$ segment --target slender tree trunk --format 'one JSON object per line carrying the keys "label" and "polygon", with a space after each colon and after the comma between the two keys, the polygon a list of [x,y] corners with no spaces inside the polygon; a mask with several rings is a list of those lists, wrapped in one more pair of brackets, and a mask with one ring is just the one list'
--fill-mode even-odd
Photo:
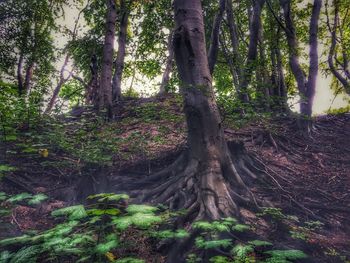
{"label": "slender tree trunk", "polygon": [[30,91],[31,85],[31,83],[33,76],[35,64],[35,62],[30,62],[30,63],[27,67],[26,72],[24,86],[24,94],[28,95]]}
{"label": "slender tree trunk", "polygon": [[[68,78],[67,76],[65,79],[64,75],[67,65],[69,61],[69,53],[67,49],[66,51],[66,55],[62,66],[60,72],[59,80],[56,87],[55,88],[52,96],[45,111],[45,114],[49,114],[51,112],[54,105],[56,101],[60,91],[62,87],[69,79],[69,78],[73,76],[73,72],[69,72]],[[76,38],[78,29],[78,26],[81,15],[88,6],[89,4],[89,0],[87,4],[82,10],[81,9],[75,21],[75,23],[72,32],[72,37],[71,41],[74,42]],[[84,82],[80,77],[74,76],[74,79],[77,79],[85,86]]]}
{"label": "slender tree trunk", "polygon": [[253,9],[251,21],[249,30],[250,34],[250,37],[248,50],[247,59],[244,72],[243,73],[241,84],[241,88],[242,92],[247,93],[247,89],[249,84],[250,84],[253,72],[256,67],[256,60],[258,53],[259,30],[261,27],[261,16],[262,8],[266,0],[253,0]]}
{"label": "slender tree trunk", "polygon": [[232,6],[232,0],[227,0],[226,9],[228,27],[229,29],[231,41],[233,56],[233,60],[232,62],[234,66],[235,74],[234,78],[236,78],[238,85],[236,89],[238,92],[238,96],[242,103],[249,103],[249,98],[248,93],[241,90],[241,85],[243,77],[243,68],[244,66],[242,65],[243,61],[241,54],[239,50],[239,42],[237,25],[234,18]]}
{"label": "slender tree trunk", "polygon": [[113,93],[113,101],[116,101],[120,100],[121,96],[121,84],[123,71],[124,67],[124,63],[126,52],[127,32],[129,12],[128,8],[125,2],[125,0],[121,0],[120,5],[121,3],[121,12],[120,25],[118,41],[118,50],[116,59],[114,63],[115,70],[113,78],[113,83],[112,87]]}
{"label": "slender tree trunk", "polygon": [[91,77],[86,89],[85,96],[85,101],[87,105],[91,104],[95,106],[95,107],[98,106],[99,94],[98,95],[99,88],[98,75],[98,69],[97,58],[96,54],[93,54],[91,58],[91,62],[90,67]]}
{"label": "slender tree trunk", "polygon": [[66,67],[69,61],[69,55],[67,54],[65,58],[64,62],[61,68],[60,73],[59,80],[53,92],[53,94],[49,102],[45,111],[45,114],[49,114],[51,112],[54,105],[57,99],[59,93],[63,85],[68,81],[72,74],[73,73],[69,73],[69,76],[65,78],[64,75]]}
{"label": "slender tree trunk", "polygon": [[278,77],[279,97],[281,101],[282,106],[282,110],[285,112],[289,112],[289,109],[287,101],[288,99],[287,95],[288,95],[285,81],[284,68],[283,70],[282,54],[280,48],[277,48],[276,51],[277,65]]}
{"label": "slender tree trunk", "polygon": [[305,94],[305,90],[306,80],[305,74],[300,65],[298,51],[298,44],[294,24],[292,20],[291,13],[291,5],[290,0],[280,0],[280,3],[283,10],[286,26],[286,30],[285,30],[287,38],[288,45],[289,51],[289,62],[291,70],[297,82],[298,89],[301,94]]}
{"label": "slender tree trunk", "polygon": [[308,79],[306,79],[306,75],[301,66],[299,61],[298,48],[298,44],[294,24],[291,15],[291,10],[290,1],[286,0],[280,0],[281,7],[282,7],[286,24],[286,30],[285,30],[287,38],[289,50],[289,63],[294,76],[295,77],[301,98],[300,107],[300,113],[307,118],[311,118],[312,112],[312,106],[316,88],[316,82],[318,71],[318,22],[322,5],[322,0],[314,0],[314,1],[310,23],[309,36],[309,41],[310,49],[309,56],[310,62]]}
{"label": "slender tree trunk", "polygon": [[219,3],[219,10],[214,19],[213,26],[211,34],[210,45],[208,53],[208,61],[210,73],[213,74],[215,65],[217,60],[219,49],[219,35],[222,21],[225,10],[226,4],[226,0],[220,0]]}
{"label": "slender tree trunk", "polygon": [[273,94],[273,103],[272,107],[274,111],[278,112],[289,113],[289,109],[287,101],[288,100],[287,95],[287,90],[286,86],[283,66],[281,49],[280,42],[281,34],[281,30],[280,26],[276,23],[274,18],[270,18],[270,31],[274,33],[270,35],[270,56],[272,68],[272,72],[271,77],[272,87],[271,94]]}
{"label": "slender tree trunk", "polygon": [[335,77],[341,83],[344,88],[345,92],[349,95],[350,95],[350,78],[347,73],[346,75],[346,70],[348,67],[348,61],[347,56],[343,56],[344,63],[342,64],[343,73],[337,69],[334,63],[334,59],[336,55],[337,39],[338,38],[337,34],[337,30],[339,26],[339,11],[338,0],[334,0],[333,3],[334,9],[334,13],[333,28],[330,24],[328,10],[328,0],[326,3],[327,16],[327,20],[328,28],[331,34],[331,44],[330,49],[328,55],[328,62],[329,68],[332,73]]}
{"label": "slender tree trunk", "polygon": [[104,108],[110,110],[112,105],[112,79],[113,57],[114,47],[115,31],[117,14],[116,9],[116,2],[113,0],[106,0],[107,9],[105,35],[104,45],[103,49],[102,66],[100,79],[99,94],[99,105],[98,105],[100,109]]}
{"label": "slender tree trunk", "polygon": [[319,20],[322,4],[322,0],[314,0],[310,24],[309,37],[309,47],[310,49],[309,54],[310,62],[306,92],[306,101],[302,101],[301,106],[301,113],[311,119],[312,114],[312,110],[314,98],[316,90],[316,85],[319,67],[318,43]]}
{"label": "slender tree trunk", "polygon": [[261,99],[262,107],[263,107],[265,111],[269,111],[270,107],[270,91],[269,87],[271,87],[271,84],[267,70],[268,70],[267,66],[267,61],[265,51],[263,28],[261,21],[260,20],[260,24],[258,36],[258,48],[259,55],[258,66],[256,70],[259,76],[260,80],[257,79],[258,88],[257,92],[258,92],[262,95]]}
{"label": "slender tree trunk", "polygon": [[261,14],[262,10],[265,0],[253,0],[253,8],[252,13],[249,8],[247,12],[251,12],[249,22],[249,30],[250,34],[248,50],[246,63],[242,67],[243,60],[240,54],[239,49],[239,42],[237,34],[237,26],[234,19],[232,7],[232,0],[228,0],[226,10],[228,23],[232,46],[233,50],[234,62],[237,68],[236,70],[239,81],[239,88],[240,92],[239,96],[241,101],[247,104],[250,100],[247,89],[251,81],[256,64],[256,60],[258,53],[259,27],[261,29]]}
{"label": "slender tree trunk", "polygon": [[19,96],[22,96],[23,94],[24,89],[23,82],[23,77],[22,73],[23,67],[23,63],[24,57],[22,53],[21,52],[19,59],[17,67],[17,72],[18,88],[18,92]]}
{"label": "slender tree trunk", "polygon": [[239,78],[237,74],[236,67],[233,60],[231,55],[229,53],[228,47],[227,47],[225,38],[224,34],[221,34],[220,39],[220,45],[222,46],[222,50],[225,58],[229,67],[229,69],[233,79],[233,83],[237,94],[240,94],[239,87]]}
{"label": "slender tree trunk", "polygon": [[161,95],[167,93],[167,87],[169,83],[170,77],[171,72],[172,72],[174,61],[174,53],[172,44],[173,38],[173,31],[171,31],[168,37],[168,41],[167,46],[168,56],[166,61],[166,65],[165,69],[163,73],[162,80],[158,94]]}
{"label": "slender tree trunk", "polygon": [[315,0],[313,5],[309,31],[309,44],[310,48],[309,57],[309,70],[308,79],[299,62],[298,45],[294,24],[291,15],[291,4],[289,0],[280,0],[280,4],[283,10],[286,26],[285,30],[289,49],[289,62],[291,69],[296,80],[301,99],[300,106],[300,113],[304,117],[302,121],[302,129],[310,130],[311,126],[312,106],[315,93],[318,70],[318,22],[322,5],[322,0]]}

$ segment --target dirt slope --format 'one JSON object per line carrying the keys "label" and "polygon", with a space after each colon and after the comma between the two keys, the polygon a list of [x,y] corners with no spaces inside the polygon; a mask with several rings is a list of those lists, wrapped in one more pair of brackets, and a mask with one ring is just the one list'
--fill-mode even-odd
{"label": "dirt slope", "polygon": [[[20,206],[14,209],[12,216],[0,231],[0,237],[16,235],[25,230],[32,229],[45,229],[52,224],[48,215],[54,209],[82,200],[85,196],[94,192],[101,192],[113,191],[113,176],[121,173],[139,177],[144,176],[170,163],[185,146],[185,135],[186,127],[181,109],[181,103],[178,97],[152,99],[128,100],[116,106],[115,120],[107,124],[100,124],[89,110],[76,108],[71,117],[60,117],[59,123],[64,124],[60,129],[65,138],[76,138],[77,134],[86,123],[96,123],[94,133],[86,131],[80,141],[86,139],[110,146],[97,154],[97,158],[105,154],[113,157],[104,164],[102,159],[91,163],[89,157],[73,153],[61,146],[57,146],[54,139],[46,141],[46,145],[39,146],[41,153],[23,151],[23,144],[31,142],[34,148],[36,140],[30,139],[31,135],[21,135],[17,141],[0,145],[1,152],[7,151],[6,156],[2,155],[6,163],[17,169],[0,179],[0,192],[15,193],[26,192],[46,194],[52,198],[39,208]],[[349,251],[350,243],[350,114],[334,116],[322,116],[315,119],[315,127],[310,137],[306,137],[298,132],[296,122],[289,118],[274,119],[270,122],[263,120],[256,120],[240,129],[235,128],[226,120],[226,134],[228,140],[243,140],[246,149],[259,159],[268,177],[267,182],[257,184],[253,190],[257,196],[270,201],[274,206],[282,208],[285,213],[297,216],[300,222],[320,220],[325,226],[308,240],[307,244],[313,244],[319,248],[309,250],[317,258],[329,262],[339,262],[339,255],[350,257]],[[298,243],[297,239],[286,239],[275,232],[262,230],[262,234],[285,243]],[[33,133],[45,134],[52,129],[43,123]],[[42,148],[49,150],[49,156],[42,155]],[[300,241],[301,247],[306,242]],[[100,178],[101,173],[106,176]]]}

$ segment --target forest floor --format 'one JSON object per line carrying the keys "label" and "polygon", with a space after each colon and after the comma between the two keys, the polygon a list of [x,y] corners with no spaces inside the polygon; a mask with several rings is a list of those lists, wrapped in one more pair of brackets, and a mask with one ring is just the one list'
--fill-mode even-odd
{"label": "forest floor", "polygon": [[[115,175],[135,176],[137,178],[148,175],[170,164],[186,146],[186,128],[185,119],[181,109],[181,99],[175,96],[166,98],[134,99],[126,100],[115,107],[115,121],[106,123],[94,115],[91,110],[79,108],[74,109],[71,114],[35,124],[31,129],[19,132],[0,145],[0,159],[13,170],[0,175],[0,192],[15,194],[26,192],[34,194],[44,192],[50,199],[37,207],[18,205],[13,208],[11,215],[0,224],[0,239],[18,235],[29,230],[44,230],[55,224],[50,215],[52,210],[77,203],[82,203],[88,195],[100,192],[113,192],[113,186],[119,183],[113,179]],[[301,248],[316,262],[349,262],[350,257],[350,114],[320,116],[316,118],[313,132],[309,138],[299,134],[295,120],[285,117],[273,119],[258,116],[237,127],[228,115],[225,119],[225,134],[228,140],[242,140],[248,152],[256,157],[263,164],[267,180],[257,182],[252,191],[258,198],[270,201],[274,206],[282,209],[284,215],[293,216],[295,221],[286,223],[284,227],[289,236],[279,234],[282,228],[277,224],[266,226],[262,223],[257,228],[257,233],[268,240],[283,243],[287,246]],[[142,250],[143,257],[152,263],[152,251]],[[318,227],[307,228],[307,222],[312,222]]]}

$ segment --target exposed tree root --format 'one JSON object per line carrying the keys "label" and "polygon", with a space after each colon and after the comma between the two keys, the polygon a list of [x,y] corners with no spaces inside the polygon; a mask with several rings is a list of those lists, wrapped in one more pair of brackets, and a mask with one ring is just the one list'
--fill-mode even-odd
{"label": "exposed tree root", "polygon": [[254,210],[258,207],[258,203],[249,187],[253,181],[257,180],[259,175],[264,174],[264,170],[261,164],[258,162],[246,152],[242,143],[233,142],[228,144],[230,153],[226,158],[213,158],[204,161],[191,158],[187,151],[180,155],[175,162],[166,168],[154,174],[140,180],[127,179],[117,185],[118,189],[131,193],[137,201],[155,204],[161,203],[169,206],[170,209],[186,209],[187,213],[184,217],[180,219],[181,224],[195,220],[205,219],[210,220],[219,219],[223,217],[234,216],[239,217],[240,213],[238,208],[243,207]]}
{"label": "exposed tree root", "polygon": [[[245,208],[251,211],[256,211],[259,206],[263,203],[256,200],[254,194],[251,192],[250,187],[254,181],[263,177],[265,169],[255,158],[246,152],[243,143],[239,142],[229,142],[227,149],[226,154],[209,154],[210,158],[199,160],[192,157],[189,150],[185,151],[170,165],[166,168],[154,174],[139,180],[128,177],[122,182],[116,185],[118,191],[128,192],[136,201],[154,204],[164,204],[174,210],[185,209],[186,213],[178,218],[175,224],[178,227],[182,227],[196,220],[216,220],[227,217],[232,217],[241,218],[240,208]],[[179,259],[179,255],[185,256],[186,252],[193,246],[195,238],[199,233],[195,229],[191,234],[189,238],[175,243],[168,255],[167,262],[183,262],[184,258]]]}

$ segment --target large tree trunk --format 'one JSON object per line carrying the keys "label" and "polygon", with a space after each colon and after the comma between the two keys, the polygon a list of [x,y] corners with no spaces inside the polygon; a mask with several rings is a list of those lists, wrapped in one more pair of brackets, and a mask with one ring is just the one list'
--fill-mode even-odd
{"label": "large tree trunk", "polygon": [[168,56],[166,61],[166,65],[165,69],[163,73],[162,80],[158,94],[161,95],[167,93],[167,87],[169,83],[170,77],[171,72],[172,72],[174,61],[174,53],[172,44],[173,38],[173,31],[171,31],[168,37],[168,41],[167,46]]}
{"label": "large tree trunk", "polygon": [[[187,213],[181,221],[185,222],[197,219],[217,219],[229,216],[240,217],[240,204],[252,209],[255,199],[246,184],[257,178],[253,172],[254,160],[245,152],[243,144],[237,142],[227,144],[224,137],[224,131],[216,102],[212,85],[212,79],[209,68],[206,49],[203,18],[200,0],[176,0],[174,3],[176,24],[173,43],[176,63],[181,83],[180,91],[184,100],[184,110],[186,117],[188,132],[187,149],[172,165],[157,173],[138,180],[126,178],[119,178],[116,187],[121,191],[134,191],[136,199],[143,202],[162,203],[173,209],[187,209]],[[241,174],[245,176],[243,181]]]}
{"label": "large tree trunk", "polygon": [[[256,165],[253,158],[244,150],[243,143],[234,142],[226,143],[224,136],[224,130],[215,99],[207,57],[201,0],[174,0],[175,13],[174,50],[177,67],[181,83],[180,90],[184,100],[184,110],[188,131],[187,150],[170,166],[156,173],[139,179],[120,177],[116,179],[117,190],[124,191],[131,191],[136,199],[143,202],[160,203],[167,205],[172,209],[186,209],[186,214],[178,219],[177,224],[181,225],[194,220],[212,220],[232,216],[240,218],[240,210],[242,206],[249,209],[254,209],[256,203],[253,195],[246,184],[257,178],[253,170]],[[169,255],[167,262],[184,262],[185,252],[183,246],[177,244]]]}
{"label": "large tree trunk", "polygon": [[115,67],[115,72],[114,72],[112,89],[113,93],[113,101],[117,101],[120,100],[121,96],[121,84],[123,71],[124,67],[124,63],[126,51],[127,33],[128,22],[129,12],[128,8],[125,2],[125,0],[121,0],[120,5],[121,3],[121,10],[120,25],[118,41],[118,50],[116,59],[114,63]]}
{"label": "large tree trunk", "polygon": [[[239,210],[238,203],[252,203],[252,196],[236,169],[236,162],[232,161],[230,152],[224,137],[224,133],[212,86],[212,81],[207,58],[202,11],[200,0],[176,0],[174,3],[176,27],[174,34],[174,51],[181,84],[180,90],[184,100],[184,109],[188,130],[188,151],[183,158],[187,163],[179,174],[170,180],[172,184],[171,188],[160,195],[156,200],[166,202],[170,200],[173,208],[188,208],[188,216],[194,219],[216,219],[232,215],[239,216]],[[239,152],[240,146],[233,144],[233,152]],[[176,165],[176,169],[181,169],[181,165]],[[165,185],[161,184],[157,189]]]}
{"label": "large tree trunk", "polygon": [[102,65],[100,81],[99,100],[98,105],[100,109],[104,108],[106,109],[110,109],[112,105],[112,79],[113,57],[114,48],[115,30],[117,13],[116,10],[116,4],[114,0],[106,0],[107,10],[106,20],[105,37],[103,51]]}

